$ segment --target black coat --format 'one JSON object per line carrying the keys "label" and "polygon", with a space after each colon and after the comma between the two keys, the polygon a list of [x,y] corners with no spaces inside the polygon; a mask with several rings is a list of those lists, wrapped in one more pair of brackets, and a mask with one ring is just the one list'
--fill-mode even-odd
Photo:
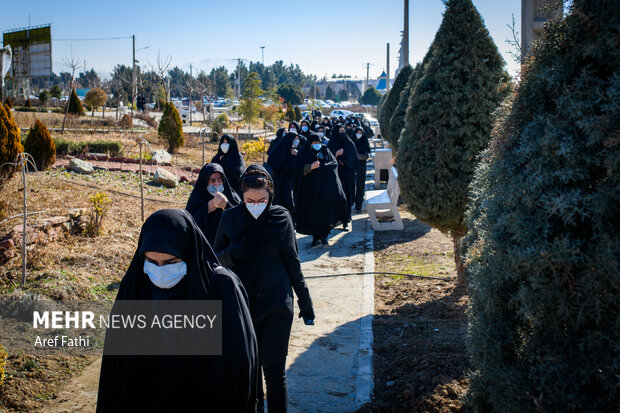
{"label": "black coat", "polygon": [[267,163],[273,172],[272,175],[274,183],[274,195],[273,204],[283,206],[293,213],[294,209],[294,168],[296,156],[291,154],[292,143],[296,136],[300,140],[297,150],[305,144],[306,140],[303,136],[292,133],[287,133],[272,150],[267,161]]}
{"label": "black coat", "polygon": [[[238,277],[229,270],[220,266],[212,250],[189,213],[184,210],[160,210],[149,217],[144,223],[138,244],[138,248],[121,283],[116,300],[222,300],[222,356],[154,356],[106,355],[106,347],[110,344],[109,340],[122,340],[122,336],[112,330],[107,330],[98,389],[97,412],[134,412],[138,411],[161,412],[184,411],[243,412],[254,412],[258,375],[258,351],[256,338],[248,306],[246,292]],[[170,289],[160,289],[153,284],[143,270],[145,251],[165,252],[182,259],[187,265],[187,273],[179,283]]]}
{"label": "black coat", "polygon": [[289,212],[283,207],[270,204],[257,220],[253,217],[243,203],[238,206],[225,211],[222,216],[213,249],[222,264],[232,269],[238,274],[247,290],[250,301],[250,311],[255,322],[259,322],[269,315],[276,314],[293,315],[293,290],[297,294],[301,317],[314,318],[312,301],[302,273],[298,254],[294,228]]}
{"label": "black coat", "polygon": [[[240,154],[237,141],[231,135],[225,134],[220,138],[220,145],[216,154],[212,159],[210,163],[218,163],[223,167],[229,182],[234,191],[239,194],[241,193],[239,179],[245,168],[245,163],[242,155]],[[225,155],[221,149],[221,144],[225,138],[229,144],[229,149]]]}
{"label": "black coat", "polygon": [[233,191],[226,177],[225,171],[221,165],[214,163],[204,165],[201,170],[193,190],[189,198],[185,209],[191,214],[196,222],[211,245],[213,244],[223,209],[217,208],[209,214],[208,209],[208,202],[212,200],[213,196],[207,189],[210,176],[216,172],[222,173],[224,189],[223,194],[227,197],[228,201],[225,210],[237,205],[241,202],[237,192]]}
{"label": "black coat", "polygon": [[[334,228],[339,222],[348,222],[346,203],[346,199],[341,182],[338,175],[338,164],[332,153],[324,144],[318,152],[311,148],[312,136],[300,150],[295,161],[295,189],[296,223],[297,232],[309,235],[313,235],[326,226]],[[311,164],[319,159],[320,167],[309,172],[307,165]]]}

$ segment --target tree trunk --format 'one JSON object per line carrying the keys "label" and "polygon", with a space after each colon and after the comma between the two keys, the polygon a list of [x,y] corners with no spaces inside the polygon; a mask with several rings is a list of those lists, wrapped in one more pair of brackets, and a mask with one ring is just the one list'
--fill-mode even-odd
{"label": "tree trunk", "polygon": [[457,274],[457,284],[461,285],[465,283],[464,274],[464,264],[461,256],[462,242],[462,238],[464,234],[453,234],[454,257]]}

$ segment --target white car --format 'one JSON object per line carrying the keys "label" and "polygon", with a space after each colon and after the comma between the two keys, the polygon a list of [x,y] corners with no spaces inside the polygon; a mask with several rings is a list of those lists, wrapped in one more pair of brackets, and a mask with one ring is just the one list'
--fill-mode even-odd
{"label": "white car", "polygon": [[333,118],[337,118],[341,116],[344,118],[349,117],[347,116],[353,115],[353,112],[346,110],[342,110],[338,109],[331,112],[330,116]]}

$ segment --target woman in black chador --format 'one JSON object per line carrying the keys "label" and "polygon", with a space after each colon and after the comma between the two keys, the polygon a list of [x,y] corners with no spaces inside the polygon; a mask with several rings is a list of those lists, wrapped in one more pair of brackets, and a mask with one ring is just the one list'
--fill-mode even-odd
{"label": "woman in black chador", "polygon": [[370,147],[368,139],[366,136],[362,127],[356,127],[355,130],[354,141],[358,155],[356,180],[355,203],[356,212],[361,213],[362,206],[364,199],[366,176],[367,163],[370,153]]}
{"label": "woman in black chador", "polygon": [[[287,408],[287,389],[285,367],[289,339],[293,318],[293,289],[297,297],[301,316],[307,325],[314,324],[314,312],[311,298],[301,270],[293,224],[289,213],[285,208],[272,204],[273,194],[273,181],[263,166],[252,165],[242,174],[241,181],[244,203],[223,212],[213,248],[222,264],[233,269],[240,277],[248,292],[250,308],[259,346],[259,353],[267,387],[268,412],[272,413],[285,412]],[[259,386],[258,408],[262,410],[263,404]]]}
{"label": "woman in black chador", "polygon": [[335,156],[338,162],[338,172],[346,198],[347,209],[346,210],[346,218],[343,222],[343,229],[348,231],[348,222],[351,221],[351,214],[352,206],[355,200],[356,173],[358,166],[358,156],[355,144],[345,132],[345,127],[341,125],[336,127],[328,143],[328,147]]}
{"label": "woman in black chador", "polygon": [[276,145],[272,150],[267,161],[268,166],[273,170],[274,192],[273,205],[280,205],[288,209],[294,220],[294,170],[295,160],[300,146],[304,145],[306,140],[303,136],[298,135],[295,133],[287,133]]}
{"label": "woman in black chador", "polygon": [[211,161],[211,163],[216,163],[222,165],[229,182],[232,188],[236,193],[240,194],[239,179],[245,168],[245,163],[242,155],[240,154],[237,142],[231,135],[223,134],[220,140],[218,151]]}
{"label": "woman in black chador", "polygon": [[295,161],[295,188],[296,226],[297,232],[313,236],[312,247],[317,247],[323,245],[328,246],[327,238],[331,229],[340,222],[346,222],[346,198],[338,174],[338,163],[329,149],[321,143],[321,139],[318,134],[314,133],[309,136],[307,143],[300,150]]}
{"label": "woman in black chador", "polygon": [[191,214],[211,245],[213,245],[219,223],[223,210],[230,208],[239,204],[240,199],[236,192],[231,189],[222,166],[215,163],[204,165],[201,170],[193,191],[192,191],[185,209]]}
{"label": "woman in black chador", "polygon": [[169,209],[156,212],[145,221],[139,238],[137,250],[119,288],[113,312],[117,310],[123,300],[146,300],[156,302],[160,300],[222,300],[222,356],[162,355],[153,356],[137,355],[110,355],[110,349],[127,335],[113,330],[107,329],[98,390],[97,412],[188,412],[193,411],[254,413],[258,373],[258,350],[245,290],[238,277],[229,270],[221,267],[208,243],[189,213],[184,210]]}
{"label": "woman in black chador", "polygon": [[270,155],[272,151],[278,143],[286,133],[287,132],[285,128],[281,128],[276,131],[276,137],[272,140],[271,141],[268,149],[267,150],[267,155]]}

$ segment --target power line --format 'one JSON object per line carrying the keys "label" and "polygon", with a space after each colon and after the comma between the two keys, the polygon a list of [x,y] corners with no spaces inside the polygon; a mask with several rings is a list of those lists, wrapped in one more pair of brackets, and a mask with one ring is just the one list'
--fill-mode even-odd
{"label": "power line", "polygon": [[130,39],[133,37],[131,36],[126,36],[122,37],[117,37],[97,38],[85,38],[63,39],[53,38],[52,41],[92,41],[111,40]]}

